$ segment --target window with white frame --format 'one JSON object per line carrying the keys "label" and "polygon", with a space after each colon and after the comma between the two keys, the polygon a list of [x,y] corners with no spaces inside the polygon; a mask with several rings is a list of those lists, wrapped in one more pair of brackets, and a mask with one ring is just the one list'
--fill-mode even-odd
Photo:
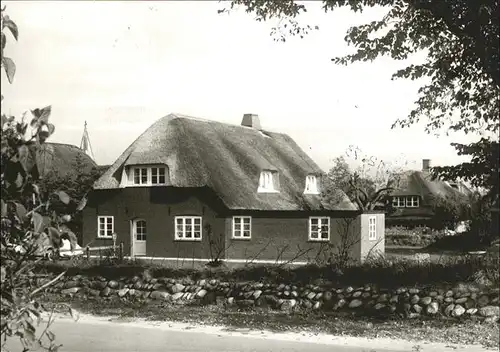
{"label": "window with white frame", "polygon": [[306,178],[306,183],[304,193],[307,194],[318,194],[319,192],[318,184],[318,180],[316,176],[314,175],[307,175]]}
{"label": "window with white frame", "polygon": [[136,186],[144,186],[161,185],[165,185],[167,181],[167,168],[164,166],[135,166],[130,168],[130,179],[129,184]]}
{"label": "window with white frame", "polygon": [[175,219],[175,240],[201,241],[202,237],[202,218],[198,216],[176,216]]}
{"label": "window with white frame", "polygon": [[406,207],[419,207],[419,197],[417,196],[411,196],[406,198]]}
{"label": "window with white frame", "polygon": [[112,216],[98,216],[98,232],[97,237],[100,238],[112,238],[112,234],[114,233],[114,217]]}
{"label": "window with white frame", "polygon": [[392,202],[392,206],[397,208],[412,207],[419,207],[419,196],[408,196],[404,197],[401,196],[397,197],[393,197]]}
{"label": "window with white frame", "polygon": [[309,241],[328,241],[330,238],[330,217],[309,217]]}
{"label": "window with white frame", "polygon": [[261,172],[259,182],[258,192],[277,192],[278,186],[277,188],[278,182],[278,174],[277,172],[273,172],[269,170],[266,170]]}
{"label": "window with white frame", "polygon": [[251,217],[249,216],[234,216],[233,219],[232,233],[232,237],[236,239],[250,239],[251,237]]}
{"label": "window with white frame", "polygon": [[135,167],[137,168],[133,168],[133,181],[134,185],[146,185],[148,182],[148,168],[142,167]]}
{"label": "window with white frame", "polygon": [[135,223],[135,230],[136,240],[139,241],[146,241],[147,232],[146,221],[144,220],[137,220]]}
{"label": "window with white frame", "polygon": [[154,185],[166,184],[166,168],[164,167],[152,167],[151,170],[151,183]]}
{"label": "window with white frame", "polygon": [[398,197],[398,207],[405,207],[406,205],[405,197]]}
{"label": "window with white frame", "polygon": [[368,228],[369,240],[376,240],[377,236],[376,229],[376,216],[370,216],[369,219],[369,224]]}

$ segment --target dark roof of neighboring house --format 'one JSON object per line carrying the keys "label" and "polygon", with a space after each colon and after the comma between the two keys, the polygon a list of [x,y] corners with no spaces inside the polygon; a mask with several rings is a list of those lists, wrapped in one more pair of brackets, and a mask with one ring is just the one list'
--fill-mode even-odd
{"label": "dark roof of neighboring house", "polygon": [[[323,171],[318,166],[288,135],[258,130],[253,128],[200,119],[178,114],[170,114],[157,121],[133,142],[94,185],[94,189],[115,189],[119,187],[124,166],[147,164],[163,164],[168,165],[171,185],[177,187],[210,187],[230,209],[268,210],[319,210],[324,208],[319,195],[303,195],[306,177],[310,173],[322,175]],[[260,172],[264,169],[278,170],[280,175],[280,193],[257,193]],[[344,194],[334,210],[353,210],[357,209]]]}
{"label": "dark roof of neighboring house", "polygon": [[79,157],[83,167],[83,171],[87,172],[98,165],[85,153],[79,148],[73,145],[57,143],[43,143],[36,152],[36,163],[39,173],[42,177],[51,171],[56,173],[61,176],[75,173],[75,163]]}
{"label": "dark roof of neighboring house", "polygon": [[425,201],[429,201],[431,197],[440,196],[444,197],[449,196],[457,196],[462,197],[471,193],[470,189],[465,184],[457,182],[459,189],[452,187],[450,183],[436,179],[433,179],[430,173],[426,171],[405,171],[399,176],[397,189],[390,193],[393,196],[420,195]]}

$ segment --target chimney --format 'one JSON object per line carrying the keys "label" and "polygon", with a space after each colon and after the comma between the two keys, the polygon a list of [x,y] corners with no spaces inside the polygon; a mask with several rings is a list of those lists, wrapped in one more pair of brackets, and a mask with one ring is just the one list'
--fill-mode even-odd
{"label": "chimney", "polygon": [[422,162],[422,171],[429,171],[431,167],[431,160],[429,159],[423,159]]}
{"label": "chimney", "polygon": [[257,114],[253,114],[247,113],[249,114],[244,114],[243,117],[241,125],[244,126],[253,128],[257,130],[262,130],[260,122],[259,117]]}

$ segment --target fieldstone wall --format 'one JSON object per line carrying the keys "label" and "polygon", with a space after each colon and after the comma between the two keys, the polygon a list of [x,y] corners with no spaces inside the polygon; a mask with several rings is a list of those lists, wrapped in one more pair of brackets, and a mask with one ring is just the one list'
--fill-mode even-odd
{"label": "fieldstone wall", "polygon": [[467,318],[497,322],[500,315],[499,299],[500,288],[483,288],[470,284],[459,284],[452,287],[403,287],[396,289],[385,289],[370,285],[362,287],[333,287],[329,284],[321,285],[306,285],[302,287],[286,283],[276,284],[257,282],[226,282],[215,279],[204,279],[195,281],[189,278],[180,279],[162,278],[154,278],[146,274],[141,277],[125,278],[118,280],[110,280],[103,277],[87,277],[79,275],[63,279],[46,291],[73,297],[101,297],[105,299],[164,301],[174,304],[218,304],[227,307],[233,306],[239,308],[266,307],[288,312],[303,310],[319,310],[349,312],[365,315],[385,316],[396,315],[414,318],[425,316],[444,316],[452,318]]}

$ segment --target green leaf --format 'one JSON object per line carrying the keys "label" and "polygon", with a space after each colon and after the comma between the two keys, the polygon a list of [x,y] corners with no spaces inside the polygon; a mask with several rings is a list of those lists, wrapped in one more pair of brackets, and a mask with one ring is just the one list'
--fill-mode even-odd
{"label": "green leaf", "polygon": [[1,117],[1,127],[3,130],[3,126],[8,122],[8,119],[6,115],[2,114]]}
{"label": "green leaf", "polygon": [[29,154],[29,150],[27,146],[23,144],[18,148],[18,152],[19,160],[22,166],[25,171],[28,171],[28,165],[27,165]]}
{"label": "green leaf", "polygon": [[32,219],[35,233],[39,233],[43,231],[45,223],[42,215],[36,212],[34,212],[32,216]]}
{"label": "green leaf", "polygon": [[1,217],[6,217],[7,215],[8,206],[6,202],[2,199],[0,201],[1,207],[0,205],[1,211]]}
{"label": "green leaf", "polygon": [[51,107],[50,105],[41,109],[37,108],[31,111],[37,120],[38,125],[40,126],[44,124],[48,124],[48,120],[50,116],[51,112]]}
{"label": "green leaf", "polygon": [[23,221],[26,217],[27,211],[23,204],[17,203],[15,203],[16,210],[16,214],[21,221]]}
{"label": "green leaf", "polygon": [[18,40],[18,28],[15,22],[11,20],[8,16],[5,16],[3,22],[3,27],[8,27],[16,41]]}
{"label": "green leaf", "polygon": [[55,127],[54,125],[49,123],[48,125],[47,123],[49,136],[53,134],[55,131]]}
{"label": "green leaf", "polygon": [[13,80],[16,72],[16,66],[13,60],[10,58],[4,56],[3,58],[2,56],[2,64],[6,73],[9,83],[13,84]]}
{"label": "green leaf", "polygon": [[62,191],[56,191],[55,193],[64,204],[69,204],[70,200],[70,198],[66,192]]}
{"label": "green leaf", "polygon": [[80,201],[76,209],[76,211],[82,211],[85,207],[87,203],[87,197],[83,197]]}
{"label": "green leaf", "polygon": [[72,217],[70,216],[72,215],[66,214],[62,216],[61,217],[61,222],[65,223],[70,222]]}
{"label": "green leaf", "polygon": [[5,280],[7,276],[6,268],[3,266],[1,266],[0,269],[0,283],[3,283]]}
{"label": "green leaf", "polygon": [[24,183],[24,179],[21,173],[18,173],[15,181],[15,184],[18,189],[21,189]]}

